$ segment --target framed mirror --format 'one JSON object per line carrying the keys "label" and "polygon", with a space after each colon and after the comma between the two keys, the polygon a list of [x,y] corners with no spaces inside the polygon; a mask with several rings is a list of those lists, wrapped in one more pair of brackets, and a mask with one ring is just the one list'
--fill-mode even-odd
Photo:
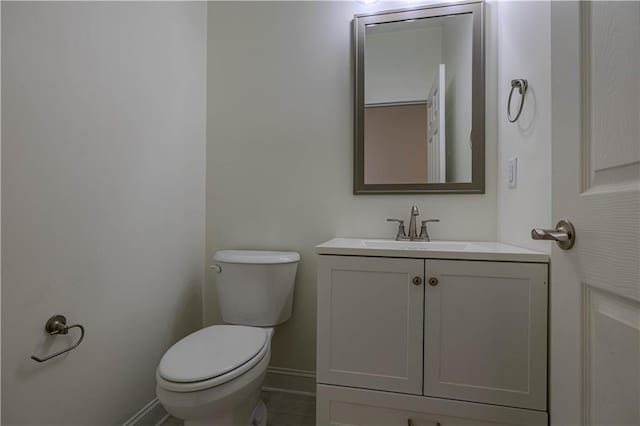
{"label": "framed mirror", "polygon": [[354,153],[354,194],[409,193],[484,193],[485,181],[484,154],[484,78],[483,11],[481,2],[462,2],[354,16],[355,64],[355,130]]}

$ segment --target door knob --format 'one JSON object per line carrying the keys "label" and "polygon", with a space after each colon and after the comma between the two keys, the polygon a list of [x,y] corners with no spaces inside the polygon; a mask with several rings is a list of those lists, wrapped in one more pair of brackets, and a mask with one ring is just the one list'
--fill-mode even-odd
{"label": "door knob", "polygon": [[536,228],[532,229],[531,234],[532,239],[537,240],[549,240],[556,241],[559,247],[564,250],[568,250],[574,246],[576,236],[574,226],[567,220],[563,219],[558,222],[555,229],[546,229]]}

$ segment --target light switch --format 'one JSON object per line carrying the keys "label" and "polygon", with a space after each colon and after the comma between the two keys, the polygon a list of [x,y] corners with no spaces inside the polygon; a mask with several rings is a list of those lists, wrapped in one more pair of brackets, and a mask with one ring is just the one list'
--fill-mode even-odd
{"label": "light switch", "polygon": [[508,187],[511,188],[516,188],[517,186],[517,157],[515,157],[508,160],[507,169],[507,179]]}

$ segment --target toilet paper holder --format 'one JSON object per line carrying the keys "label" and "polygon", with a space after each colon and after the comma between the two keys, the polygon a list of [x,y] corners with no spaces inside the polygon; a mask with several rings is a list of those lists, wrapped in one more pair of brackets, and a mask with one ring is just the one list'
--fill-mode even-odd
{"label": "toilet paper holder", "polygon": [[43,358],[32,355],[31,359],[41,363],[68,352],[78,347],[83,340],[85,334],[85,330],[83,326],[79,324],[75,324],[68,326],[66,317],[62,315],[54,315],[45,323],[45,332],[49,335],[66,335],[71,328],[79,328],[81,332],[80,336],[76,343],[68,348],[55,353]]}

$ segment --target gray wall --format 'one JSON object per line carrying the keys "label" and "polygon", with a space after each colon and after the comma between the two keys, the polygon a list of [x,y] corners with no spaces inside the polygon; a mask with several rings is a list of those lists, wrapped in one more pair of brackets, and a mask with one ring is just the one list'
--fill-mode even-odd
{"label": "gray wall", "polygon": [[[365,104],[375,103],[426,100],[437,73],[442,57],[442,26],[429,27],[401,28],[395,25],[394,30],[387,31],[371,32],[365,36]],[[386,27],[384,25],[375,28]]]}
{"label": "gray wall", "polygon": [[[120,424],[154,398],[155,368],[165,349],[180,337],[201,326],[200,293],[203,271],[204,235],[206,64],[206,3],[16,3],[2,2],[2,409],[2,424]],[[45,337],[42,326],[51,314],[66,314],[70,321],[84,324],[88,334],[79,348],[65,356],[41,365],[29,359],[30,354],[45,354],[69,345],[78,334],[53,338]]]}
{"label": "gray wall", "polygon": [[[443,221],[430,227],[434,239],[496,240],[496,88],[494,79],[497,74],[495,50],[489,48],[487,60],[487,193],[483,195],[352,196],[353,86],[351,23],[353,14],[383,8],[406,7],[406,3],[315,2],[249,3],[214,2],[209,5],[208,23],[207,231],[207,259],[219,248],[287,249],[299,251],[302,256],[298,275],[293,318],[277,329],[274,338],[272,366],[315,371],[316,265],[315,245],[336,236],[394,237],[395,227],[385,222],[386,217],[408,218],[411,204],[419,205],[423,218],[438,217]],[[209,272],[205,285],[205,324],[220,322],[214,288],[215,276]],[[494,43],[493,29],[489,28],[488,44]]]}

